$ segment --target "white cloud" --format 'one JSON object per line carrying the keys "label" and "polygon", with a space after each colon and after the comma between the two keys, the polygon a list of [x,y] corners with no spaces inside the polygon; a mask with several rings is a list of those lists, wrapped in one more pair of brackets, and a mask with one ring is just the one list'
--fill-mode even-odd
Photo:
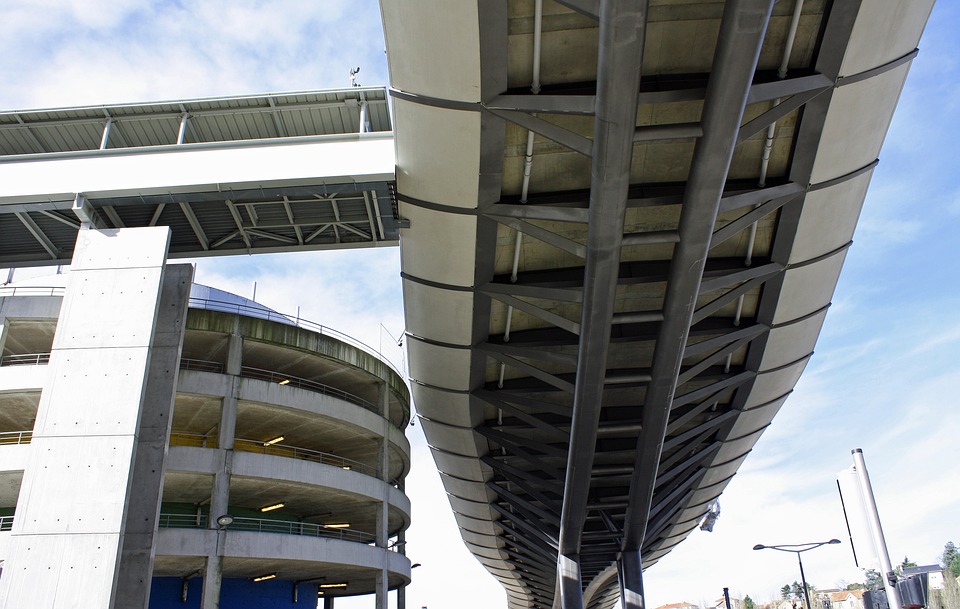
{"label": "white cloud", "polygon": [[341,87],[349,86],[348,69],[362,65],[361,84],[384,85],[387,77],[380,21],[376,2],[338,0],[319,3],[231,1],[176,3],[134,0],[110,3],[108,11],[92,0],[76,0],[70,3],[17,3],[0,9],[0,78],[8,85],[0,95],[0,107],[15,109],[124,102]]}

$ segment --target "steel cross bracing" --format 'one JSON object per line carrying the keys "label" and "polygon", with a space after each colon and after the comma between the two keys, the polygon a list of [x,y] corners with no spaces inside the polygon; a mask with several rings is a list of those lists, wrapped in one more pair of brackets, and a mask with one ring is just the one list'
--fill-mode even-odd
{"label": "steel cross bracing", "polygon": [[[109,228],[166,225],[174,228],[170,254],[173,258],[366,246],[374,246],[381,242],[396,243],[397,233],[393,209],[393,184],[385,182],[371,182],[204,193],[193,193],[93,199],[88,201],[98,227]],[[73,210],[73,200],[0,206],[0,234],[5,235],[0,247],[0,265],[47,264],[69,264],[80,223]]]}
{"label": "steel cross bracing", "polygon": [[[500,459],[493,450],[492,463],[509,488],[531,476],[510,475],[511,462],[522,461],[548,479],[566,478],[563,490],[548,497],[527,482],[515,492],[498,484],[491,487],[504,504],[494,503],[502,521],[527,533],[511,540],[531,553],[558,552],[556,580],[565,607],[581,607],[583,585],[610,565],[622,550],[639,553],[640,546],[629,537],[624,547],[620,527],[607,510],[642,514],[644,527],[648,517],[661,529],[697,477],[691,474],[718,447],[711,440],[730,413],[717,410],[720,394],[733,390],[726,380],[737,375],[719,367],[725,358],[762,334],[762,328],[735,328],[705,341],[690,355],[707,355],[684,372],[682,385],[700,380],[701,403],[682,411],[674,427],[682,428],[698,415],[705,420],[667,443],[659,502],[653,505],[653,487],[647,497],[608,496],[609,490],[635,486],[639,477],[655,478],[665,429],[656,436],[641,432],[639,450],[628,445],[638,432],[652,427],[636,419],[601,425],[601,408],[609,389],[643,391],[653,378],[651,369],[607,369],[607,352],[616,322],[618,340],[652,340],[659,324],[659,350],[674,350],[675,355],[654,357],[654,365],[666,361],[677,369],[665,377],[669,401],[680,379],[680,360],[694,310],[689,305],[677,321],[684,337],[679,342],[663,339],[665,332],[677,332],[664,321],[669,304],[657,310],[615,313],[616,291],[623,281],[619,251],[624,242],[631,246],[677,243],[679,231],[624,235],[626,206],[639,203],[630,194],[631,148],[640,131],[634,128],[638,98],[640,66],[645,9],[620,12],[610,3],[600,25],[601,57],[595,104],[597,125],[590,151],[594,180],[585,214],[572,207],[525,206],[505,211],[497,220],[585,259],[584,269],[572,269],[559,285],[495,282],[484,292],[560,328],[553,339],[568,348],[567,354],[542,350],[543,338],[528,346],[515,332],[508,343],[485,347],[487,354],[555,390],[573,393],[572,404],[565,413],[536,404],[537,415],[523,409],[532,403],[511,404],[509,384],[498,392],[478,393],[510,418],[477,430],[502,448]],[[706,97],[721,114],[682,130],[667,130],[665,137],[707,134],[700,142],[720,140],[728,152],[715,160],[713,150],[704,151],[703,181],[711,181],[700,196],[714,212],[690,211],[690,215],[706,219],[697,239],[704,251],[709,246],[742,113],[748,96],[771,2],[739,7],[731,5],[722,25],[721,42],[733,47],[726,56],[718,52],[718,69],[737,71],[738,78],[730,78]],[[588,223],[588,243],[583,247],[514,218],[539,214],[541,218]],[[776,274],[777,268],[744,269],[742,264],[719,264],[710,277],[714,291]],[[522,301],[524,297],[556,299],[579,303],[584,311],[578,325]],[[538,582],[543,605],[554,603],[556,589],[542,584],[550,581],[550,564],[542,561],[523,570]],[[737,37],[732,32],[745,14],[758,17],[752,30]],[[704,269],[702,264],[682,298],[695,301]],[[679,195],[686,211],[698,203],[687,199],[689,191],[650,203],[675,204]],[[633,454],[642,454],[651,445],[658,454],[631,467]],[[558,139],[580,153],[587,148],[573,137],[561,135]],[[670,273],[667,263],[645,280],[659,283]],[[548,367],[575,364],[575,375],[550,373]],[[619,440],[625,449],[594,451],[599,441],[611,444]],[[649,420],[651,409],[637,403],[618,407],[622,411],[641,410]],[[552,129],[525,119],[524,125],[549,137]],[[675,253],[673,269],[690,265]],[[689,442],[698,449],[685,459],[677,446],[689,451]],[[664,428],[670,412],[669,405],[660,409]],[[603,521],[603,530],[592,530],[590,520]],[[639,577],[625,577],[626,586],[637,585]],[[617,43],[617,35],[631,39],[629,44]],[[626,561],[639,570],[639,557]],[[703,418],[709,408],[718,414]],[[575,342],[562,334],[580,336]],[[721,296],[710,305],[724,304]]]}
{"label": "steel cross bracing", "polygon": [[[734,426],[757,375],[779,285],[789,267],[790,219],[802,206],[806,193],[820,186],[810,184],[811,142],[818,128],[801,110],[826,103],[839,81],[837,63],[858,6],[834,6],[828,15],[818,15],[824,34],[819,58],[781,78],[758,62],[774,3],[770,0],[727,1],[718,26],[717,47],[710,72],[645,81],[640,70],[647,9],[640,3],[569,1],[559,2],[599,22],[596,82],[546,88],[537,96],[515,88],[478,105],[394,92],[397,97],[429,106],[483,112],[589,159],[590,188],[533,192],[523,201],[509,192],[477,214],[556,252],[569,264],[494,275],[473,289],[487,300],[490,332],[472,351],[487,380],[470,395],[485,406],[485,421],[474,429],[490,449],[479,461],[491,470],[489,508],[500,532],[497,549],[471,542],[472,512],[483,513],[483,504],[462,499],[455,505],[467,544],[503,583],[513,606],[609,607],[622,594],[624,607],[642,606],[641,567],[651,564],[686,536],[720,492],[763,428],[737,437]],[[739,146],[787,117],[797,139],[790,170],[764,180],[730,176],[730,166]],[[688,177],[681,182],[637,183],[631,176],[635,146],[665,140],[695,141]],[[638,126],[638,107],[678,102],[702,103],[697,120]],[[743,256],[743,236],[756,228],[767,234],[765,244]],[[744,446],[730,462],[713,462],[724,443]],[[507,307],[524,321],[505,328],[496,314]],[[449,211],[444,206],[400,194],[400,199],[422,208]],[[594,124],[589,131],[564,117],[588,117]],[[785,395],[755,409],[778,408]],[[788,365],[802,365],[809,353]],[[653,215],[655,229],[642,219]]]}

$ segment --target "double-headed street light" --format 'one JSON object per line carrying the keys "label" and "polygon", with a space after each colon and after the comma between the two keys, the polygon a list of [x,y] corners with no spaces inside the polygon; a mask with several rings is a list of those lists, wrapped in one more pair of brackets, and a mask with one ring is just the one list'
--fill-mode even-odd
{"label": "double-headed street light", "polygon": [[788,552],[792,552],[797,555],[801,576],[804,597],[807,609],[811,609],[807,583],[805,577],[800,553],[826,545],[840,544],[840,539],[832,539],[828,541],[799,544],[766,545],[758,544],[753,547],[753,550],[771,549]]}

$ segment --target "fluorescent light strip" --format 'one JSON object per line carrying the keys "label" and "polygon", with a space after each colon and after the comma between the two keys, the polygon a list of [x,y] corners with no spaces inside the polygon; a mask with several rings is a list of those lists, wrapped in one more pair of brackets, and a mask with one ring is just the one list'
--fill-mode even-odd
{"label": "fluorescent light strip", "polygon": [[348,583],[335,583],[331,584],[320,584],[319,588],[323,589],[330,588],[343,588],[347,587]]}
{"label": "fluorescent light strip", "polygon": [[331,528],[336,529],[349,528],[350,524],[351,523],[333,523],[331,524],[323,524],[322,526],[325,528]]}
{"label": "fluorescent light strip", "polygon": [[263,576],[254,577],[252,581],[257,582],[273,579],[277,577],[277,573],[271,573],[273,574],[261,575]]}
{"label": "fluorescent light strip", "polygon": [[275,444],[284,440],[286,438],[283,436],[279,436],[274,438],[263,443],[264,446],[269,446]]}
{"label": "fluorescent light strip", "polygon": [[260,508],[261,513],[262,512],[266,512],[274,510],[281,508],[285,506],[283,502],[279,503]]}

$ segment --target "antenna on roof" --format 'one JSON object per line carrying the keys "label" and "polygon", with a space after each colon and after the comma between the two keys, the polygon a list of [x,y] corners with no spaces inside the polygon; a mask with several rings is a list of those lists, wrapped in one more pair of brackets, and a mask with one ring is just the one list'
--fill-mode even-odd
{"label": "antenna on roof", "polygon": [[356,76],[360,71],[361,68],[359,66],[349,71],[350,75],[351,85],[353,87],[357,87],[362,86],[356,82]]}

